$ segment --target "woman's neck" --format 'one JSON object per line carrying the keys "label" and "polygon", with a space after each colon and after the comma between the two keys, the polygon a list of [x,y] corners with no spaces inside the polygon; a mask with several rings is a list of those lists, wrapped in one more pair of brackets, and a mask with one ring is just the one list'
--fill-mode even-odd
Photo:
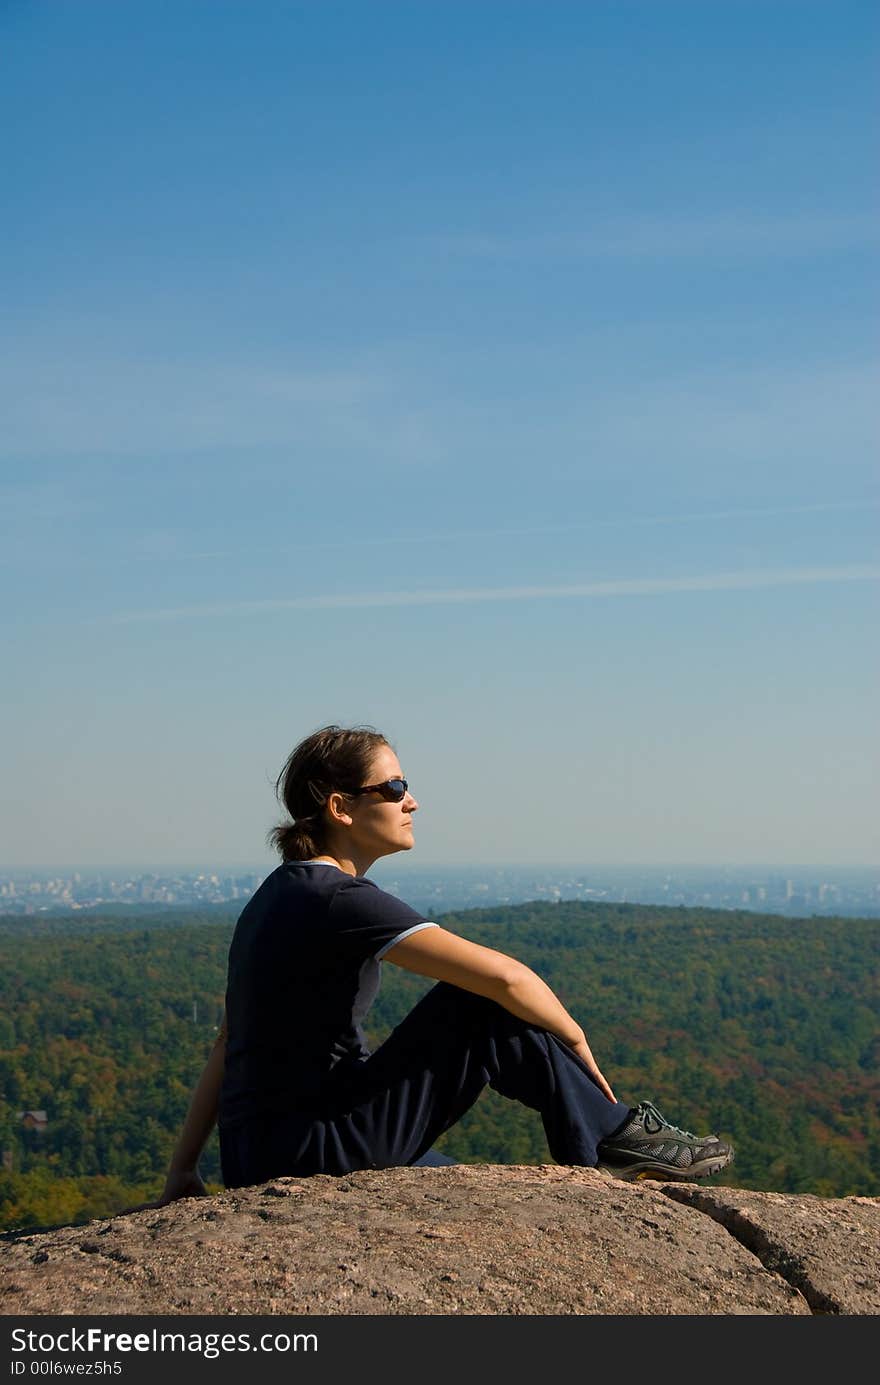
{"label": "woman's neck", "polygon": [[354,862],[342,856],[338,857],[328,852],[323,852],[309,860],[315,863],[329,864],[335,866],[344,872],[354,877],[364,872],[359,872]]}

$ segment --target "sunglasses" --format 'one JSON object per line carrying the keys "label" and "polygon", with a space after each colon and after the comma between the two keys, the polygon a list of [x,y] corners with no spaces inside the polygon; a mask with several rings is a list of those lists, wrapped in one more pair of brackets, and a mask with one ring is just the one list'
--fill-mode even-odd
{"label": "sunglasses", "polygon": [[349,796],[358,796],[373,792],[379,792],[385,801],[398,803],[403,801],[408,789],[408,781],[402,778],[392,778],[381,783],[363,787],[351,791]]}

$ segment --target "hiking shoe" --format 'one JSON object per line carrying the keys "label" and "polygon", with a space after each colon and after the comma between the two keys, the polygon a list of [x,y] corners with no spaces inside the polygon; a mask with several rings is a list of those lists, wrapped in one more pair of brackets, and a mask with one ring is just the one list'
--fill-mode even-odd
{"label": "hiking shoe", "polygon": [[624,1179],[694,1180],[715,1175],[734,1160],[733,1146],[719,1139],[716,1135],[700,1136],[669,1124],[653,1104],[643,1101],[631,1111],[627,1124],[616,1134],[601,1142],[598,1147],[599,1168]]}

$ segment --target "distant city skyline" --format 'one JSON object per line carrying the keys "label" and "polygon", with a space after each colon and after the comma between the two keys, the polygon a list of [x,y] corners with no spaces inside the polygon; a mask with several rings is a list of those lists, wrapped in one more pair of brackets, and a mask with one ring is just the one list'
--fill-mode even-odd
{"label": "distant city skyline", "polygon": [[419,803],[412,865],[556,862],[857,865],[878,861],[878,599],[876,78],[880,9],[868,0],[579,3],[277,3],[202,5],[86,0],[74,6],[2,6],[7,200],[0,232],[0,616],[3,626],[0,860],[15,867],[271,860],[265,835],[279,818],[271,786],[294,743],[326,722],[376,725],[394,744]]}
{"label": "distant city skyline", "polygon": [[[394,858],[378,863],[372,877],[382,886],[431,917],[459,909],[513,905],[531,900],[654,903],[801,915],[880,916],[880,868],[817,870],[797,867],[677,867],[572,865],[566,866],[482,866],[394,870]],[[148,873],[120,870],[91,873],[86,869],[72,873],[0,873],[0,916],[104,914],[116,908],[185,910],[231,904],[242,908],[272,868],[252,870],[219,866],[192,872],[171,868]]]}
{"label": "distant city skyline", "polygon": [[[655,871],[682,869],[699,871],[759,869],[763,871],[784,871],[788,869],[813,873],[828,869],[847,871],[880,871],[880,861],[836,862],[773,861],[756,859],[749,861],[656,861],[648,860],[608,861],[579,859],[537,860],[528,862],[494,859],[476,861],[452,860],[421,861],[408,854],[379,859],[368,873],[421,873],[426,870],[471,871],[502,869],[605,869],[620,870],[645,868]],[[220,862],[207,860],[128,862],[65,862],[61,861],[12,865],[0,863],[0,879],[24,875],[36,877],[56,873],[105,875],[111,872],[135,874],[142,878],[156,872],[173,871],[189,874],[222,872],[226,874],[266,872],[281,864],[278,857],[262,859],[254,858]]]}

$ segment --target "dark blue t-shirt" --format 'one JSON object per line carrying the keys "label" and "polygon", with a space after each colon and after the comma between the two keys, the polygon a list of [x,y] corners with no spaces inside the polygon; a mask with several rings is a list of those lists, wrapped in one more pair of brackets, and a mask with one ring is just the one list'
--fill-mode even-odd
{"label": "dark blue t-shirt", "polygon": [[237,923],[230,948],[226,1002],[228,1036],[219,1115],[220,1125],[231,1126],[258,1115],[310,1110],[320,1115],[346,1067],[368,1056],[361,1025],[379,989],[381,957],[408,933],[436,925],[364,877],[353,877],[326,863],[288,862],[271,873],[245,907]]}

